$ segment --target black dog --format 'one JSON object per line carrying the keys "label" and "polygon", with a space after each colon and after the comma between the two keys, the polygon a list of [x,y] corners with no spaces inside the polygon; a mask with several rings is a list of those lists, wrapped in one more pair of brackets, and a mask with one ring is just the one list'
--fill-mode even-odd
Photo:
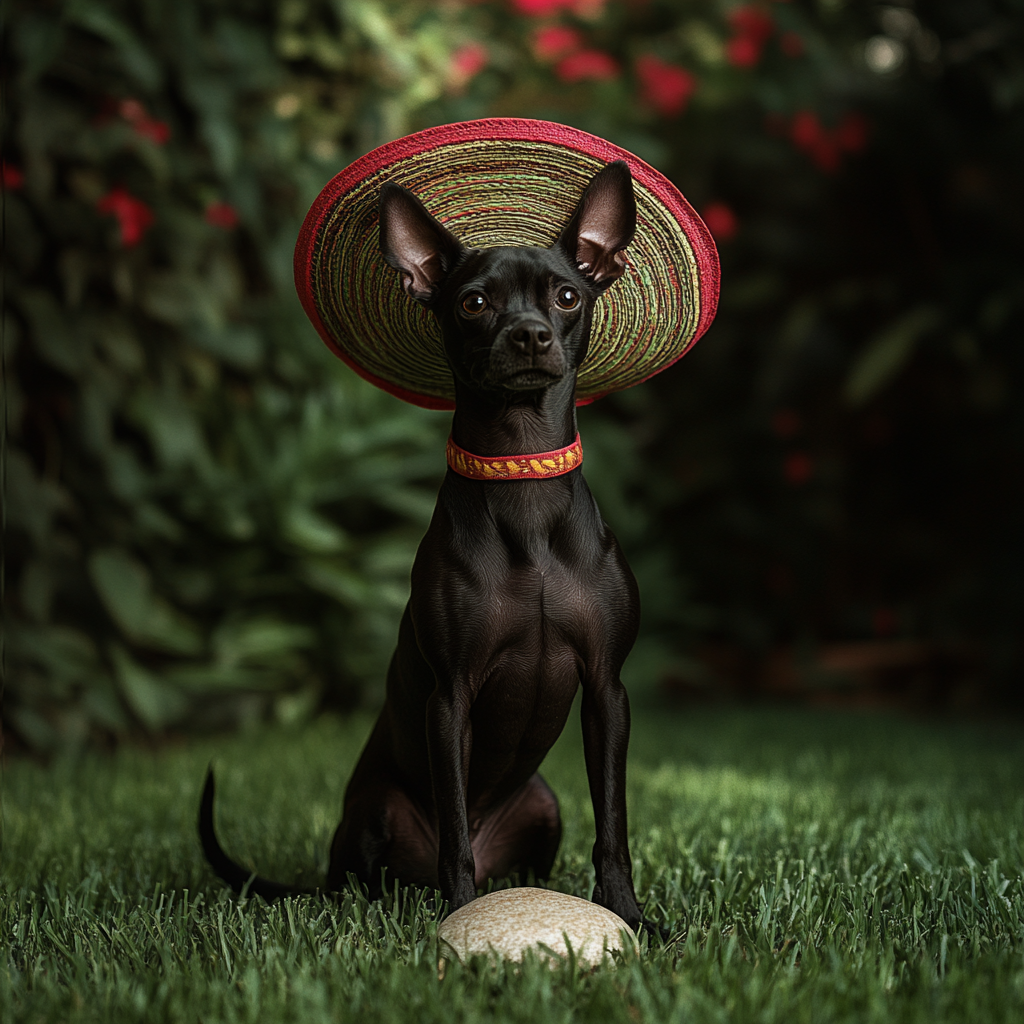
{"label": "black dog", "polygon": [[[630,707],[618,674],[638,632],[639,599],[635,580],[579,469],[548,479],[485,481],[466,478],[449,469],[413,567],[411,593],[388,674],[386,702],[346,790],[343,817],[332,844],[327,886],[339,890],[351,872],[375,896],[381,893],[383,868],[402,883],[439,888],[452,910],[474,900],[478,886],[516,871],[548,877],[561,839],[558,801],[536,770],[565,724],[577,687],[583,686],[582,717],[586,765],[596,822],[594,899],[636,928],[642,921],[633,886],[627,841],[625,783]],[[624,273],[623,250],[634,236],[636,213],[631,175],[619,160],[595,175],[553,247],[465,248],[410,192],[389,182],[380,191],[380,245],[385,260],[401,274],[404,290],[436,315],[456,386],[453,442],[474,454],[492,457],[552,451],[575,441],[575,377],[588,349],[594,301]],[[248,876],[219,846],[213,832],[213,780],[209,776],[200,815],[200,831],[207,856],[218,873],[235,887],[271,897],[295,890]]]}

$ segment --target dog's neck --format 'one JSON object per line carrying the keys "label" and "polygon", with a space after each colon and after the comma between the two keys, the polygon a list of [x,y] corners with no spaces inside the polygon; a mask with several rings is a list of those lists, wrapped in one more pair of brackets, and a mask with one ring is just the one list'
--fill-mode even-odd
{"label": "dog's neck", "polygon": [[469,389],[456,380],[456,408],[452,423],[452,438],[458,446],[480,456],[508,456],[552,451],[573,443],[577,433],[575,406],[575,372],[569,372],[562,380],[541,391],[521,396]]}

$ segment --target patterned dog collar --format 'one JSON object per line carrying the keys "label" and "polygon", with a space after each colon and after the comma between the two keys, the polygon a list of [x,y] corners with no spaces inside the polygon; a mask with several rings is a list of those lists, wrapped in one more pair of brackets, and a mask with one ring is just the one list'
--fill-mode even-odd
{"label": "patterned dog collar", "polygon": [[459,446],[449,436],[446,453],[448,466],[457,473],[470,479],[487,480],[543,479],[566,474],[582,465],[583,457],[579,433],[569,446],[552,451],[534,454],[493,457],[483,457],[472,454]]}

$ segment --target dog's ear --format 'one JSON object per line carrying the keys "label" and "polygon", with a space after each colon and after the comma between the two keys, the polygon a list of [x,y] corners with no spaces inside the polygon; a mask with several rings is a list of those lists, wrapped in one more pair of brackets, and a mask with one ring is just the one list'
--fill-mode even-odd
{"label": "dog's ear", "polygon": [[603,291],[622,275],[625,268],[625,260],[621,252],[632,240],[636,226],[636,206],[631,174],[626,162],[619,160],[609,164],[596,174],[587,187],[574,213],[563,229],[554,247],[559,248],[598,289]]}
{"label": "dog's ear", "polygon": [[379,246],[385,261],[401,273],[403,289],[413,298],[427,306],[435,296],[439,286],[456,261],[462,250],[461,243],[436,220],[413,193],[391,181],[381,185],[379,205]]}

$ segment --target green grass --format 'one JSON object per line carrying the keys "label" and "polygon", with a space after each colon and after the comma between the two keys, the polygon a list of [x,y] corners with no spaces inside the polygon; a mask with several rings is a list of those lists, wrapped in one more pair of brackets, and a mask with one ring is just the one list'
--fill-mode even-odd
{"label": "green grass", "polygon": [[[956,724],[790,711],[712,709],[678,714],[651,709],[635,712],[630,771],[630,823],[637,890],[650,915],[672,927],[676,941],[591,975],[529,963],[521,970],[477,964],[436,980],[435,914],[421,894],[403,894],[375,905],[350,895],[339,903],[301,898],[270,906],[229,896],[206,869],[193,829],[199,790],[208,759],[218,761],[218,827],[227,849],[269,875],[308,884],[320,878],[343,787],[370,721],[324,719],[297,731],[269,727],[227,739],[197,741],[152,753],[133,750],[45,767],[18,761],[5,768],[1,922],[0,1020],[20,1021],[255,1021],[584,1021],[943,1022],[1021,1022],[1024,1015],[1024,731],[1018,723]],[[593,882],[588,851],[594,835],[578,728],[574,722],[546,762],[545,773],[562,800],[565,836],[552,887],[586,897]]]}

